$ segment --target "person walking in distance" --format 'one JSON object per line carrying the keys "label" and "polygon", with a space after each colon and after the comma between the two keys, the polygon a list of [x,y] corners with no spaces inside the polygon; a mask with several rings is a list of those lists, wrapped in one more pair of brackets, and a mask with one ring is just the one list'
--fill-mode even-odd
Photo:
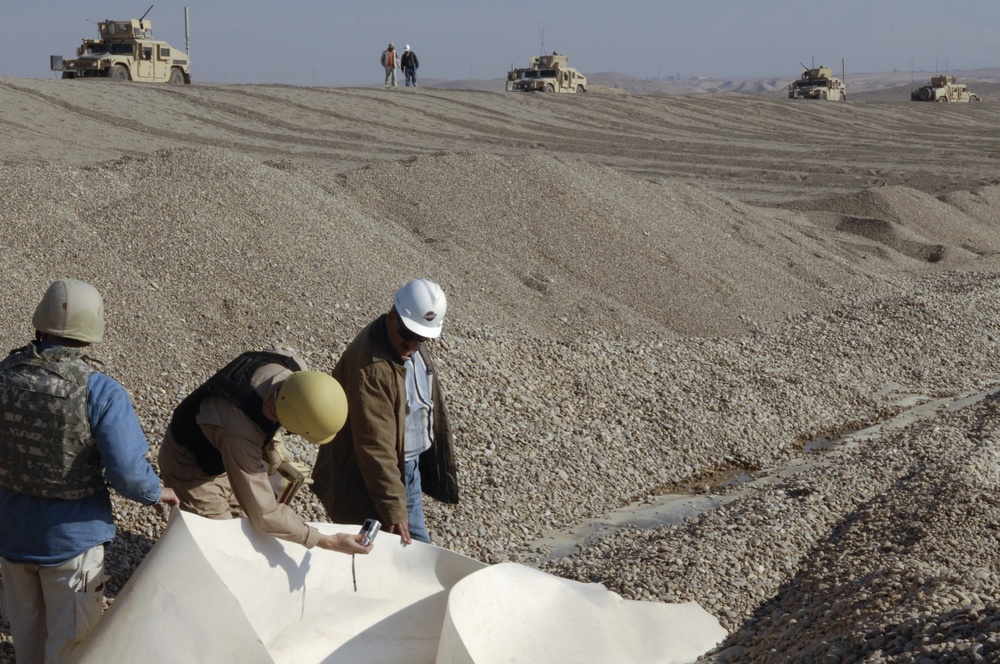
{"label": "person walking in distance", "polygon": [[349,406],[348,422],[331,443],[319,449],[312,487],[334,522],[347,524],[362,523],[365,518],[378,518],[407,545],[414,539],[431,542],[425,523],[422,492],[449,504],[458,504],[459,493],[452,437],[441,384],[425,342],[440,337],[447,306],[445,294],[439,285],[426,279],[413,279],[396,291],[391,309],[364,328],[344,352],[332,373],[345,387]]}
{"label": "person walking in distance", "polygon": [[7,608],[18,664],[59,664],[71,661],[78,647],[92,631],[102,614],[105,582],[104,548],[116,535],[109,485],[125,498],[147,505],[179,505],[174,491],[163,487],[146,458],[149,446],[128,394],[118,382],[101,371],[101,364],[86,354],[90,345],[102,342],[105,329],[103,297],[91,284],[73,279],[61,279],[50,284],[31,318],[37,335],[32,343],[11,352],[0,364],[0,569]]}
{"label": "person walking in distance", "polygon": [[304,522],[286,502],[279,502],[269,478],[270,458],[278,431],[281,427],[319,446],[330,441],[347,418],[347,402],[340,384],[330,374],[308,370],[305,361],[288,352],[275,351],[247,351],[229,363],[183,400],[174,411],[158,457],[165,484],[178,492],[181,509],[207,518],[228,519],[243,513],[258,531],[311,548],[315,546],[344,553],[368,553],[372,548],[361,544],[362,535],[342,533],[326,535]]}
{"label": "person walking in distance", "polygon": [[410,86],[417,87],[417,82],[416,71],[419,67],[419,61],[416,55],[411,49],[409,45],[406,44],[404,52],[401,57],[400,63],[404,74],[405,86]]}
{"label": "person walking in distance", "polygon": [[394,44],[390,42],[387,48],[381,55],[380,61],[385,71],[385,87],[390,88],[390,81],[392,87],[397,87],[397,79],[396,70],[399,65]]}

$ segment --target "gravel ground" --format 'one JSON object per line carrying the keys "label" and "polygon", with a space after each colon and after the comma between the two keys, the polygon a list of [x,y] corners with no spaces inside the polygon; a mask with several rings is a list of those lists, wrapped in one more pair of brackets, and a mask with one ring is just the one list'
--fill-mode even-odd
{"label": "gravel ground", "polygon": [[[130,391],[154,451],[178,400],[233,356],[249,348],[291,347],[325,370],[364,324],[388,308],[392,291],[413,275],[438,279],[449,295],[449,322],[435,349],[456,427],[464,499],[458,507],[427,505],[429,526],[438,544],[488,562],[516,560],[648,601],[697,600],[732,632],[715,657],[732,661],[1000,661],[996,646],[998,445],[992,433],[998,417],[994,398],[827,454],[823,468],[747,491],[725,506],[675,525],[581,541],[579,554],[554,559],[537,541],[547,534],[567,537],[578,524],[669,491],[736,492],[714,478],[727,470],[769,475],[800,456],[806,442],[874,425],[916,403],[992,388],[1000,379],[997,345],[1000,187],[985,180],[975,161],[993,148],[988,138],[949,161],[928,133],[941,173],[922,174],[886,149],[886,162],[862,182],[838,164],[802,163],[805,182],[774,174],[789,167],[780,129],[767,134],[772,101],[745,101],[749,131],[728,148],[732,175],[720,175],[718,146],[738,102],[733,100],[587,99],[585,122],[639,146],[652,112],[688,129],[673,155],[704,156],[687,177],[674,177],[657,157],[625,156],[619,144],[586,133],[567,154],[536,146],[482,109],[480,94],[430,92],[404,99],[426,111],[413,134],[388,137],[358,156],[359,164],[267,150],[284,135],[293,146],[315,119],[316,150],[337,137],[331,126],[353,127],[347,101],[332,116],[319,115],[316,90],[223,87],[186,128],[199,133],[219,114],[252,119],[283,99],[289,114],[268,135],[219,126],[201,148],[133,124],[104,137],[104,149],[81,129],[96,118],[80,111],[96,87],[9,82],[0,86],[12,128],[46,98],[48,122],[35,138],[14,140],[0,168],[2,247],[8,287],[0,293],[0,335],[11,349],[31,338],[30,311],[51,279],[69,275],[94,282],[106,296],[109,330],[95,354]],[[115,498],[120,533],[108,555],[111,601],[162,531],[163,517]],[[211,92],[205,88],[170,93],[129,85],[121,104],[155,114]],[[898,132],[898,119],[927,111],[847,107],[865,132]],[[545,101],[493,95],[499,116]],[[544,108],[546,121],[565,124],[572,109],[561,99]],[[308,520],[327,520],[308,492],[295,505]],[[828,175],[849,192],[816,194],[811,183]],[[870,161],[877,150],[863,142],[842,160]],[[992,127],[998,122],[977,111],[952,121]],[[351,103],[365,104],[376,92],[346,91]],[[8,635],[2,630],[1,662],[14,660]],[[293,448],[307,461],[313,450],[293,440]],[[770,208],[750,203],[780,197]]]}

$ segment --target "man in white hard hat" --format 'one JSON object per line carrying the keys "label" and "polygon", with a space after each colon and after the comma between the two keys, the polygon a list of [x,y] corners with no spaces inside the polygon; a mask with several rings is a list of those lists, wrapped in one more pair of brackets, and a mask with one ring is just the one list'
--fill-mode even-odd
{"label": "man in white hard hat", "polygon": [[415,53],[411,50],[410,45],[406,45],[403,53],[400,59],[400,63],[404,74],[405,84],[406,87],[412,86],[417,88],[417,76],[416,71],[419,67],[419,61]]}
{"label": "man in white hard hat", "polygon": [[108,484],[125,498],[147,505],[178,505],[177,495],[162,485],[145,456],[150,449],[127,392],[119,383],[102,372],[98,362],[85,354],[90,345],[102,342],[105,328],[103,298],[92,285],[75,279],[53,281],[33,314],[36,340],[13,352],[0,363],[0,571],[18,663],[68,663],[102,615],[105,581],[103,547],[114,539],[116,533]]}
{"label": "man in white hard hat", "polygon": [[412,279],[395,293],[391,310],[368,325],[346,349],[332,373],[345,386],[349,407],[347,423],[332,443],[319,449],[312,487],[333,521],[340,523],[362,523],[367,518],[377,518],[407,544],[413,539],[431,542],[424,520],[422,492],[446,503],[458,503],[458,486],[452,439],[441,384],[424,342],[440,337],[447,305],[444,292],[439,285],[426,279]]}
{"label": "man in white hard hat", "polygon": [[270,479],[276,435],[281,427],[317,445],[329,443],[347,418],[347,401],[341,386],[330,374],[308,370],[304,360],[286,351],[251,351],[240,355],[190,394],[176,407],[157,458],[165,484],[177,491],[182,509],[212,519],[228,519],[243,513],[258,531],[311,548],[315,546],[344,553],[368,553],[373,545],[361,545],[361,534],[338,533],[326,536],[304,522],[286,502],[280,502]]}

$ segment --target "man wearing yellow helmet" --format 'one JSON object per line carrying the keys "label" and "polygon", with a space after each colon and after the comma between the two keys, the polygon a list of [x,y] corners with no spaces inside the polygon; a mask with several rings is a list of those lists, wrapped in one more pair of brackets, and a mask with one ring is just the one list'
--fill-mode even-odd
{"label": "man wearing yellow helmet", "polygon": [[329,374],[308,370],[303,360],[283,351],[244,352],[186,397],[175,409],[158,457],[164,483],[176,491],[181,501],[181,509],[210,518],[226,519],[242,512],[259,531],[311,548],[315,546],[345,553],[367,553],[371,547],[360,544],[362,536],[345,534],[324,535],[304,522],[288,505],[278,501],[268,476],[268,452],[280,427],[315,444],[327,444],[342,427],[347,417],[347,402],[340,384]]}

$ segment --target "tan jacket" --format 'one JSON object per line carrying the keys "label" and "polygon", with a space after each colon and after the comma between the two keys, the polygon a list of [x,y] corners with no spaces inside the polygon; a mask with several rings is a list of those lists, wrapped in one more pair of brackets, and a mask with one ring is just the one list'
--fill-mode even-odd
{"label": "tan jacket", "polygon": [[[349,405],[347,423],[334,440],[320,448],[313,474],[314,484],[310,486],[320,499],[332,521],[345,524],[361,524],[367,518],[378,518],[385,526],[408,521],[405,487],[403,481],[406,394],[404,364],[391,348],[385,333],[385,315],[364,329],[347,348],[332,373],[345,389]],[[458,490],[450,429],[439,377],[435,377],[432,398],[434,405],[434,446],[421,456],[421,473],[427,467],[428,477],[421,480],[424,491],[435,498],[451,503],[458,503]],[[424,347],[420,352],[430,372],[434,367]]]}

